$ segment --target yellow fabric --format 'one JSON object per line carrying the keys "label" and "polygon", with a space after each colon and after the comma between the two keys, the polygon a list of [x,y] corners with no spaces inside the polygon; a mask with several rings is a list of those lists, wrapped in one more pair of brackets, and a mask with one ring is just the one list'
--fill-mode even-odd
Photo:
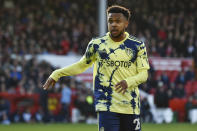
{"label": "yellow fabric", "polygon": [[[148,76],[147,70],[150,68],[148,62],[146,49],[145,44],[134,37],[130,36],[126,31],[126,38],[119,42],[115,42],[110,38],[109,33],[102,37],[94,39],[89,43],[86,52],[80,61],[67,67],[57,70],[52,73],[50,77],[57,81],[60,77],[65,76],[70,76],[74,75],[79,74],[85,71],[86,69],[94,64],[94,70],[93,74],[95,103],[96,105],[96,111],[108,111],[120,113],[131,114],[140,114],[140,101],[139,94],[138,85],[146,81]],[[114,86],[122,80],[126,80],[129,88],[125,94],[115,92]]]}
{"label": "yellow fabric", "polygon": [[70,66],[55,70],[50,76],[52,78],[56,81],[58,81],[59,78],[63,76],[71,76],[79,74],[83,72],[91,66],[92,66],[92,63],[88,64],[86,64],[86,58],[83,56],[79,62],[78,60],[78,62],[71,65]]}

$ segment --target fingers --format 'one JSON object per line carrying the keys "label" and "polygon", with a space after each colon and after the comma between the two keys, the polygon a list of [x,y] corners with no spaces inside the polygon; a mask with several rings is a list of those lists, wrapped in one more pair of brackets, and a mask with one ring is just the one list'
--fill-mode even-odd
{"label": "fingers", "polygon": [[50,81],[48,79],[43,86],[43,89],[46,90],[48,89],[50,85]]}
{"label": "fingers", "polygon": [[128,87],[126,81],[124,80],[120,82],[115,85],[115,91],[119,92],[117,93],[121,93],[125,94],[125,92],[126,92]]}
{"label": "fingers", "polygon": [[123,92],[123,91],[127,89],[124,88],[122,86],[118,92],[119,93]]}
{"label": "fingers", "polygon": [[123,89],[123,94],[124,96],[125,92],[127,92],[127,89],[126,89],[124,91]]}
{"label": "fingers", "polygon": [[119,88],[114,91],[117,91],[119,93],[126,94],[124,93],[128,90],[126,89],[128,88],[122,87]]}
{"label": "fingers", "polygon": [[53,79],[49,77],[43,86],[43,89],[46,90],[51,86],[54,87],[55,83],[56,83],[54,79],[53,81]]}
{"label": "fingers", "polygon": [[115,91],[119,90],[121,87],[121,83],[120,82],[116,84],[115,87]]}
{"label": "fingers", "polygon": [[121,82],[119,82],[114,86],[116,87],[121,85]]}
{"label": "fingers", "polygon": [[55,85],[55,81],[54,83],[53,81],[51,86],[54,87]]}

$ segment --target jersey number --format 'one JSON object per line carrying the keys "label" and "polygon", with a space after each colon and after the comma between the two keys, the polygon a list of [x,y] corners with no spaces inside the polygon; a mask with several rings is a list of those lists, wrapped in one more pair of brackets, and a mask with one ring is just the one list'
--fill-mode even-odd
{"label": "jersey number", "polygon": [[135,124],[136,125],[135,130],[139,130],[140,128],[140,119],[138,118],[136,119],[134,119],[133,124]]}

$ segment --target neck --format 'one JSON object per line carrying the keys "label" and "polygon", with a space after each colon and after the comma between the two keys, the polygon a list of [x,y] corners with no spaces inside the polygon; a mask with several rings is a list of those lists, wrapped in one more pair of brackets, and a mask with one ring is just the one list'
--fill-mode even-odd
{"label": "neck", "polygon": [[126,36],[125,32],[123,33],[119,36],[117,37],[112,37],[110,33],[110,35],[111,39],[116,42],[119,42],[123,40],[123,38],[124,40]]}

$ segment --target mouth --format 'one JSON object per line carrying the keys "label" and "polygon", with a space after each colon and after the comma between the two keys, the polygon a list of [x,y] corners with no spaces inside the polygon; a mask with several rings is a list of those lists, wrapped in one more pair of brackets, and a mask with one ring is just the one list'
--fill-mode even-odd
{"label": "mouth", "polygon": [[118,30],[112,30],[111,33],[113,34],[117,34],[118,32]]}

